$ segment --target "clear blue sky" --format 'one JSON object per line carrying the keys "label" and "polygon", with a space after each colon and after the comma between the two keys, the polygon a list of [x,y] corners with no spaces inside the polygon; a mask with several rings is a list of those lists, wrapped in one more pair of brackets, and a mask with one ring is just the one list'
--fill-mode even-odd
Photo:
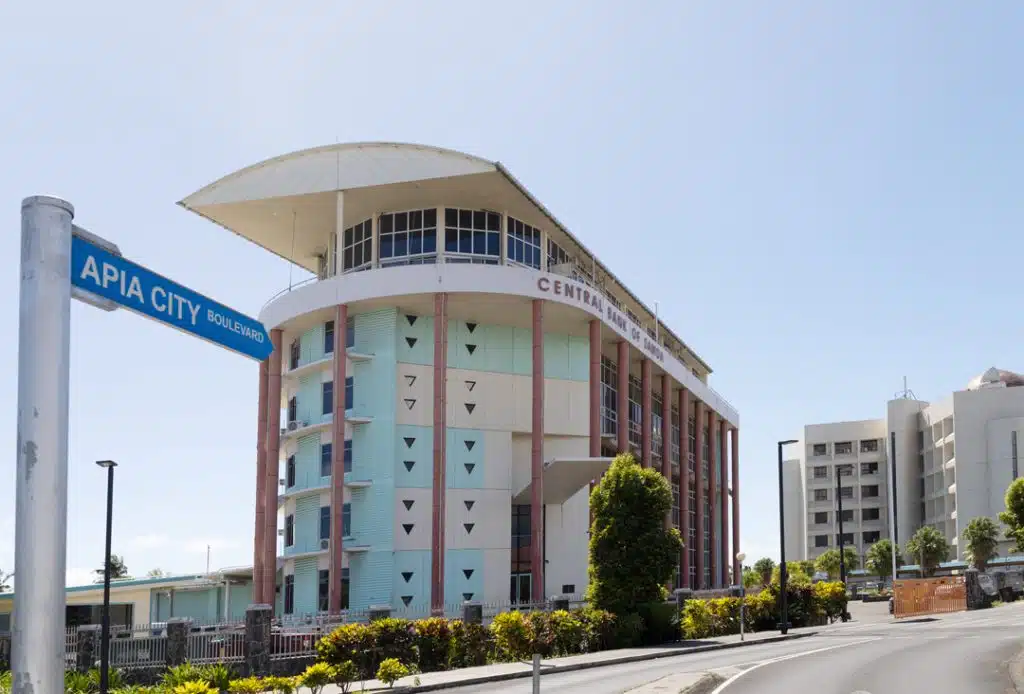
{"label": "clear blue sky", "polygon": [[[180,2],[149,8],[126,2],[5,3],[0,15],[0,199],[8,212],[0,252],[10,260],[0,290],[0,321],[9,335],[0,352],[0,436],[15,449],[18,208],[25,195],[52,191],[75,203],[78,223],[118,243],[129,257],[252,315],[290,279],[287,265],[173,205],[176,200],[232,170],[287,151],[339,141],[398,140],[446,146],[502,161],[646,302],[659,301],[664,319],[715,368],[711,383],[742,412],[743,547],[752,556],[777,553],[775,440],[800,435],[803,423],[878,417],[906,374],[919,398],[938,398],[989,366],[1024,369],[1017,262],[1024,254],[1020,231],[1024,208],[1023,8],[1008,2],[557,2],[430,2],[307,2],[296,8],[269,2]],[[252,561],[257,365],[125,312],[106,314],[78,304],[73,307],[69,567],[72,581],[102,563],[103,476],[92,460],[117,458],[115,549],[131,569],[203,570],[207,543],[216,567]],[[0,486],[0,568],[13,564],[14,455],[7,457]]]}

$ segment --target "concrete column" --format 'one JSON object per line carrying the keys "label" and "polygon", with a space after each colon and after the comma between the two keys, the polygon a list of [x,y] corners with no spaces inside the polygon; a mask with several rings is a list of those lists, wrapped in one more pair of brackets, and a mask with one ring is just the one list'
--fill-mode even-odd
{"label": "concrete column", "polygon": [[534,299],[532,303],[532,429],[531,464],[531,561],[532,583],[531,596],[534,601],[543,599],[545,594],[544,573],[543,481],[544,403],[545,381],[544,377],[543,320],[543,299]]}
{"label": "concrete column", "polygon": [[690,477],[688,458],[688,430],[689,408],[689,393],[684,386],[678,393],[678,402],[680,437],[680,473],[679,482],[680,508],[680,531],[684,545],[682,552],[680,567],[682,586],[692,588],[689,582],[689,574],[690,566],[688,549],[690,545],[689,532],[690,527],[689,512],[689,499]]}
{"label": "concrete column", "polygon": [[245,639],[243,647],[246,671],[249,676],[265,676],[270,674],[270,660],[272,644],[272,606],[265,604],[251,605],[246,611],[245,618]]}
{"label": "concrete column", "polygon": [[441,292],[434,295],[434,374],[433,448],[431,579],[431,606],[433,615],[442,615],[444,611],[444,581],[446,470],[447,372],[447,341],[448,327],[447,306],[448,294]]}
{"label": "concrete column", "polygon": [[[672,484],[672,419],[671,415],[672,403],[672,381],[666,372],[662,377],[662,451],[661,472],[670,485]],[[672,528],[671,509],[666,516],[666,528]]]}
{"label": "concrete column", "polygon": [[267,426],[267,446],[265,462],[266,471],[265,482],[265,523],[263,565],[264,571],[261,595],[261,602],[273,606],[276,602],[277,544],[278,518],[278,485],[280,462],[280,438],[282,383],[282,351],[283,331],[279,328],[271,330],[271,338],[273,349],[268,365]]}
{"label": "concrete column", "polygon": [[191,630],[191,619],[183,618],[175,618],[167,621],[166,629],[167,633],[167,639],[165,661],[168,668],[179,666],[188,661],[188,636]]}
{"label": "concrete column", "polygon": [[[730,430],[731,438],[731,460],[732,472],[731,476],[732,494],[732,550],[734,555],[741,551],[740,538],[740,500],[739,471],[738,428],[733,426]],[[742,583],[742,566],[733,556],[734,576]]]}
{"label": "concrete column", "polygon": [[76,654],[76,670],[81,673],[85,673],[95,667],[100,658],[100,647],[101,629],[100,625],[85,625],[77,628]]}
{"label": "concrete column", "polygon": [[705,441],[704,432],[704,423],[706,419],[703,402],[696,400],[694,404],[695,416],[696,456],[695,471],[696,535],[696,590],[707,588],[704,581],[704,537],[705,527],[703,514],[705,493],[705,482],[703,472],[703,449]]}
{"label": "concrete column", "polygon": [[347,328],[348,314],[347,305],[339,304],[336,308],[335,317],[333,379],[334,384],[333,399],[331,478],[331,515],[328,606],[329,614],[336,615],[342,611],[343,539],[344,471],[344,445],[346,434],[346,403],[345,386],[347,375]]}
{"label": "concrete column", "polygon": [[590,457],[599,457],[601,453],[602,432],[601,409],[601,360],[602,356],[601,331],[601,321],[597,319],[591,319],[589,328],[590,362]]}
{"label": "concrete column", "polygon": [[717,416],[715,412],[708,408],[706,421],[708,429],[708,471],[707,490],[709,506],[708,528],[710,535],[710,552],[711,556],[710,569],[710,581],[709,588],[715,588],[720,587],[720,565],[721,567],[719,536],[716,530],[716,523],[718,516],[718,478],[719,462],[716,454],[717,434]]}
{"label": "concrete column", "polygon": [[732,564],[729,548],[729,472],[727,438],[727,432],[728,422],[722,417],[719,421],[718,434],[720,449],[720,493],[719,506],[721,531],[720,536],[720,570],[722,586],[731,585],[728,576],[728,567]]}
{"label": "concrete column", "polygon": [[263,360],[259,367],[257,445],[257,467],[255,517],[253,585],[253,603],[262,603],[264,565],[263,561],[265,542],[266,520],[266,454],[268,419],[268,402],[269,360]]}
{"label": "concrete column", "polygon": [[462,621],[467,624],[482,624],[482,603],[467,601],[463,603],[462,617]]}
{"label": "concrete column", "polygon": [[617,446],[619,454],[630,452],[629,435],[629,402],[628,398],[629,388],[630,362],[629,358],[630,346],[627,341],[623,340],[618,343],[618,353],[617,366],[618,374],[617,397],[618,401],[617,408]]}
{"label": "concrete column", "polygon": [[652,384],[651,363],[650,359],[645,357],[641,363],[641,405],[642,409],[641,422],[641,461],[642,467],[647,468],[652,466]]}

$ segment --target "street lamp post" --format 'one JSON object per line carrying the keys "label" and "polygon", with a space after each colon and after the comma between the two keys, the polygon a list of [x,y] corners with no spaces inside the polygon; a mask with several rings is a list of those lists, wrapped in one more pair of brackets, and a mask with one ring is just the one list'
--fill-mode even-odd
{"label": "street lamp post", "polygon": [[787,573],[785,547],[784,485],[783,456],[783,447],[790,444],[797,443],[797,440],[786,440],[777,442],[778,456],[779,509],[780,533],[780,630],[783,635],[788,634],[788,625]]}
{"label": "street lamp post", "polygon": [[745,584],[743,580],[742,571],[743,562],[746,557],[745,553],[740,552],[735,555],[737,564],[740,566],[740,576],[738,581],[740,589],[740,632],[741,642],[745,640],[744,620],[745,614]]}
{"label": "street lamp post", "polygon": [[99,694],[108,694],[109,682],[110,632],[110,588],[113,494],[114,469],[118,464],[111,460],[103,460],[96,463],[99,467],[107,469],[107,495],[105,541],[103,602],[101,629],[101,646]]}

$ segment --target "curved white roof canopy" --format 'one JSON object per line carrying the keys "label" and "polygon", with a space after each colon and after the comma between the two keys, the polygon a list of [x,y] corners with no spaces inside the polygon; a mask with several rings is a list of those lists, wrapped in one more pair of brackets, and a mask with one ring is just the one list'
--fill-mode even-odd
{"label": "curved white roof canopy", "polygon": [[[303,150],[269,159],[229,174],[186,197],[177,204],[315,274],[331,233],[338,227],[338,191],[345,191],[341,228],[346,228],[381,212],[415,209],[439,204],[505,212],[529,224],[561,233],[556,241],[584,261],[594,255],[499,163],[449,149],[413,144],[382,142],[366,142],[333,145]],[[599,275],[611,281],[620,298],[630,298],[651,323],[655,314],[598,260],[593,261]],[[666,330],[710,375],[711,367],[670,330]]]}

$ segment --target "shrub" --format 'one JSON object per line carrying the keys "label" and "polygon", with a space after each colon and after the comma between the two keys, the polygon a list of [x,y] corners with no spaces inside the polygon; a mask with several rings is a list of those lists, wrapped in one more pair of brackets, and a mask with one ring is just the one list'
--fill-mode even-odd
{"label": "shrub", "polygon": [[372,639],[375,646],[375,659],[371,665],[371,669],[375,672],[381,661],[391,658],[395,658],[402,662],[413,663],[418,661],[415,645],[416,639],[416,632],[412,622],[405,619],[387,618],[374,621],[369,625]]}
{"label": "shrub", "polygon": [[493,635],[496,655],[501,660],[511,661],[528,659],[532,657],[535,637],[533,623],[525,617],[523,613],[518,611],[513,611],[499,614],[495,617],[490,626],[490,630]]}
{"label": "shrub", "polygon": [[677,641],[679,637],[679,614],[675,603],[657,602],[659,603],[649,603],[638,606],[638,613],[643,620],[644,626],[642,640],[642,644],[653,646]]}
{"label": "shrub", "polygon": [[493,647],[493,632],[480,624],[472,623],[466,623],[460,620],[455,620],[449,623],[451,634],[448,656],[448,667],[453,669],[458,668],[478,666],[486,664]]}
{"label": "shrub", "polygon": [[349,692],[351,685],[358,677],[358,672],[356,667],[350,660],[333,667],[334,680],[334,684],[339,687],[342,694],[346,694]]}
{"label": "shrub", "polygon": [[296,688],[297,683],[295,678],[289,677],[272,676],[264,678],[263,682],[265,687],[265,691],[274,692],[277,694],[293,694]]}
{"label": "shrub", "polygon": [[820,582],[813,585],[813,598],[816,605],[823,615],[831,621],[836,619],[846,612],[848,599],[845,587],[841,582]]}
{"label": "shrub", "polygon": [[228,687],[228,691],[234,694],[260,694],[267,691],[267,683],[259,678],[250,676],[232,681]]}
{"label": "shrub", "polygon": [[410,675],[409,669],[396,658],[387,658],[381,662],[376,674],[377,679],[391,688],[397,680]]}
{"label": "shrub", "polygon": [[194,665],[191,663],[188,662],[171,668],[161,676],[161,684],[168,689],[172,689],[176,687],[190,682],[205,681],[203,668]]}
{"label": "shrub", "polygon": [[583,625],[585,641],[583,649],[584,652],[596,652],[612,648],[614,644],[616,626],[615,622],[616,618],[609,612],[593,608],[585,608],[574,611]]}
{"label": "shrub", "polygon": [[334,682],[335,676],[335,669],[331,665],[322,662],[312,664],[299,676],[298,680],[301,686],[308,688],[314,694],[319,694],[325,686]]}
{"label": "shrub", "polygon": [[169,690],[174,694],[216,694],[217,690],[212,687],[205,681],[196,680],[182,683],[175,686]]}
{"label": "shrub", "polygon": [[453,634],[450,621],[436,617],[419,620],[414,623],[415,645],[418,655],[418,667],[423,672],[429,672],[443,670],[448,666],[449,656]]}
{"label": "shrub", "polygon": [[573,612],[562,610],[551,612],[548,618],[548,626],[553,638],[553,651],[555,655],[570,655],[584,652],[586,643],[586,630],[583,622],[580,618],[578,612]]}
{"label": "shrub", "polygon": [[614,623],[614,635],[612,643],[612,648],[625,648],[639,646],[642,642],[644,626],[643,618],[638,614],[626,614],[622,615],[616,615]]}
{"label": "shrub", "polygon": [[372,677],[376,667],[371,667],[374,663],[374,651],[375,647],[374,636],[370,626],[366,624],[348,624],[340,626],[319,641],[317,647],[319,657],[322,661],[335,666],[350,660],[357,667],[360,679],[368,679]]}
{"label": "shrub", "polygon": [[200,668],[202,680],[208,683],[212,689],[219,691],[227,691],[230,686],[232,679],[232,672],[226,665],[219,663],[217,664],[204,666]]}
{"label": "shrub", "polygon": [[[108,690],[119,689],[124,688],[124,680],[122,671],[113,668],[108,668]],[[94,668],[88,671],[88,679],[89,687],[88,691],[93,692],[98,692],[100,688],[100,672],[98,668]]]}
{"label": "shrub", "polygon": [[73,671],[65,671],[64,677],[65,685],[65,691],[74,694],[86,694],[92,690],[92,685],[88,673],[82,673]]}
{"label": "shrub", "polygon": [[12,675],[10,671],[0,672],[0,694],[10,694],[12,687]]}

